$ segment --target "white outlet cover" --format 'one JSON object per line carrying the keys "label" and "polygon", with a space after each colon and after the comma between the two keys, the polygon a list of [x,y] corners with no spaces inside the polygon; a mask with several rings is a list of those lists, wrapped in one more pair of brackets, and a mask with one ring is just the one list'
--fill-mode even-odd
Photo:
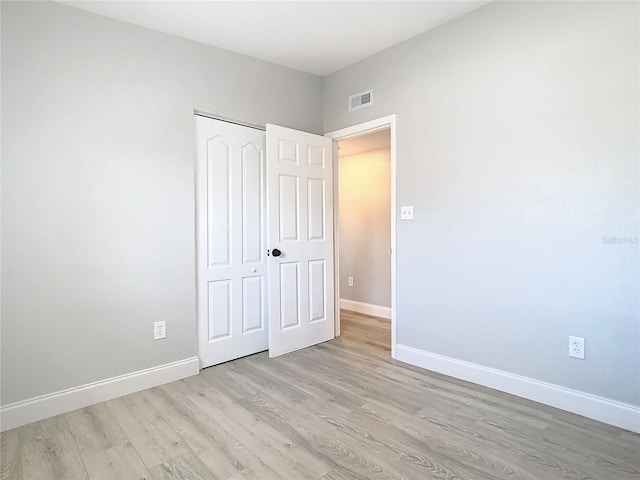
{"label": "white outlet cover", "polygon": [[402,206],[401,209],[401,220],[413,220],[414,216],[413,209],[415,208],[412,206]]}
{"label": "white outlet cover", "polygon": [[569,356],[574,358],[585,359],[585,339],[581,337],[577,337],[569,336]]}
{"label": "white outlet cover", "polygon": [[166,338],[166,325],[165,321],[157,321],[159,322],[154,322],[154,340],[157,340]]}

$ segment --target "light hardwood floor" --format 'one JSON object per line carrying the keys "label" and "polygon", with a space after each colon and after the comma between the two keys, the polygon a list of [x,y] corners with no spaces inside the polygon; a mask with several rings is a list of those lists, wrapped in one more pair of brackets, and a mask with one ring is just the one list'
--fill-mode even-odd
{"label": "light hardwood floor", "polygon": [[200,375],[21,427],[2,434],[1,479],[136,479],[293,479],[343,480],[348,479],[585,479],[606,480],[640,479],[640,436],[598,422],[391,360],[389,322],[382,319],[343,311],[341,338],[271,360],[265,352],[204,370]]}

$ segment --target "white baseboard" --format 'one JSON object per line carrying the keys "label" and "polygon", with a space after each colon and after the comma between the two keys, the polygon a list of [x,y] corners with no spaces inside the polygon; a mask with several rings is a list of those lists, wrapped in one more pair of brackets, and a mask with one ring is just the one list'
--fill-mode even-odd
{"label": "white baseboard", "polygon": [[187,359],[115,377],[14,403],[0,407],[0,431],[4,431],[57,415],[132,393],[188,377],[199,373],[199,360],[197,356]]}
{"label": "white baseboard", "polygon": [[391,319],[391,308],[372,304],[340,298],[340,308],[343,309],[365,314],[384,318]]}
{"label": "white baseboard", "polygon": [[522,376],[432,353],[407,346],[397,344],[395,359],[417,366],[453,377],[488,387],[538,402],[635,432],[640,434],[640,407],[635,406]]}

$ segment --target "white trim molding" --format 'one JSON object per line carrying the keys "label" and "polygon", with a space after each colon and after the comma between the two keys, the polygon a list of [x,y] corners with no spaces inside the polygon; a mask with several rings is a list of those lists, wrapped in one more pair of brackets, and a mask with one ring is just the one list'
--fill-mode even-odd
{"label": "white trim molding", "polygon": [[[387,116],[326,133],[325,136],[334,139],[334,186],[339,185],[339,170],[337,166],[338,159],[336,142],[348,138],[370,133],[389,128],[390,136],[391,212],[391,253],[390,257],[391,271],[391,305],[389,317],[391,321],[391,357],[396,359],[396,326],[397,284],[396,280],[397,270],[396,239],[396,229],[397,203],[396,195],[397,189],[396,183],[397,146],[397,114],[392,114]],[[339,213],[338,208],[339,204],[338,189],[334,187],[334,258],[339,260]],[[336,259],[334,263],[335,293],[335,299],[339,298],[339,263]],[[340,333],[340,318],[339,311],[336,311],[335,320],[335,333],[337,337]],[[338,302],[336,302],[336,310],[338,310]]]}
{"label": "white trim molding", "polygon": [[498,390],[609,424],[638,433],[640,433],[640,407],[627,404],[613,400],[526,377],[464,361],[432,353],[404,345],[398,344],[396,348],[396,359],[403,362],[453,377]]}
{"label": "white trim molding", "polygon": [[391,319],[391,308],[378,305],[372,304],[340,298],[340,308],[343,309],[356,312],[383,318],[387,319]]}
{"label": "white trim molding", "polygon": [[199,373],[199,357],[192,357],[186,359],[87,384],[61,391],[17,402],[0,407],[0,430],[4,431],[57,415],[65,413],[125,395],[185,378]]}

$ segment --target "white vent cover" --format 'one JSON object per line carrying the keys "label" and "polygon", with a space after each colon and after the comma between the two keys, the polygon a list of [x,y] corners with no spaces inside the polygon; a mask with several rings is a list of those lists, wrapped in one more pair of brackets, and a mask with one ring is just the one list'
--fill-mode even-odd
{"label": "white vent cover", "polygon": [[348,112],[371,106],[373,103],[373,89],[369,89],[348,97]]}

